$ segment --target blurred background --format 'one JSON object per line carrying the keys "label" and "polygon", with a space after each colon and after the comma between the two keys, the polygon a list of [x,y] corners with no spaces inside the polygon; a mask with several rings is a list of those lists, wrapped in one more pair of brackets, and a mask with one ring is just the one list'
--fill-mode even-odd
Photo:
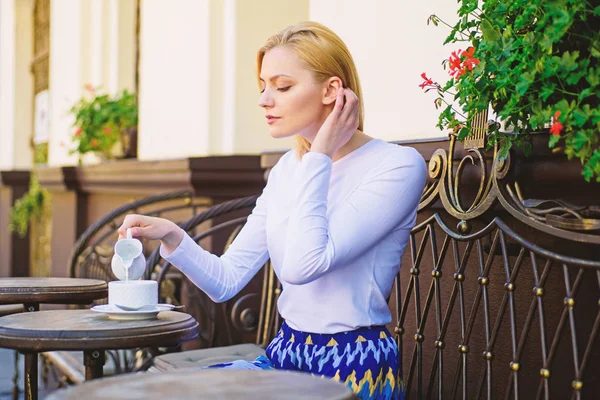
{"label": "blurred background", "polygon": [[448,137],[436,127],[439,112],[433,105],[434,96],[423,95],[421,74],[443,82],[448,75],[441,63],[451,51],[442,44],[450,29],[426,24],[429,16],[434,13],[452,24],[456,18],[457,3],[437,0],[409,4],[395,0],[170,0],[0,0],[0,276],[71,276],[67,264],[73,245],[86,228],[114,208],[149,195],[189,188],[209,204],[260,191],[264,185],[263,175],[275,159],[266,159],[268,153],[292,148],[292,139],[272,139],[259,105],[255,63],[256,53],[269,36],[294,23],[311,19],[332,28],[347,44],[355,60],[361,80],[365,107],[365,133],[387,141],[422,141]]}
{"label": "blurred background", "polygon": [[[310,19],[327,25],[345,41],[355,60],[361,80],[365,107],[365,132],[374,137],[390,141],[434,139],[447,136],[436,127],[438,115],[432,101],[419,87],[423,71],[434,79],[446,80],[441,62],[451,51],[441,45],[449,30],[426,25],[432,12],[452,23],[457,7],[455,2],[435,0],[408,3],[396,0],[115,0],[0,0],[0,276],[73,276],[69,264],[75,242],[92,223],[121,205],[155,194],[190,189],[207,205],[260,191],[270,162],[269,153],[291,148],[291,139],[275,140],[269,136],[263,110],[257,105],[259,95],[255,66],[255,54],[269,36],[294,23]],[[0,398],[9,398],[12,385],[14,352],[4,349],[0,351]]]}
{"label": "blurred background", "polygon": [[[69,111],[86,92],[85,85],[90,85],[99,93],[114,95],[126,89],[137,94],[139,109],[137,160],[151,160],[218,154],[255,154],[265,150],[289,148],[292,141],[277,141],[269,137],[263,113],[259,108],[255,66],[255,53],[270,35],[293,23],[305,20],[317,21],[333,29],[346,43],[355,59],[363,85],[365,109],[365,129],[368,134],[386,140],[412,139],[444,136],[435,126],[437,116],[431,97],[423,95],[419,86],[422,71],[443,80],[441,60],[448,57],[449,50],[441,45],[449,30],[426,25],[427,17],[434,12],[452,23],[456,8],[456,2],[437,0],[409,3],[391,0],[190,0],[0,0],[0,169],[31,168],[36,150],[40,151],[39,164],[58,165],[75,165],[78,159],[76,154],[70,154],[74,117]],[[99,162],[91,157],[83,162]]]}

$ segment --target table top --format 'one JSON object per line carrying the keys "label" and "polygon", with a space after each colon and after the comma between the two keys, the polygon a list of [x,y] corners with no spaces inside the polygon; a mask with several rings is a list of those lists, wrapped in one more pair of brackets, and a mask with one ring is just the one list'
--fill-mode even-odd
{"label": "table top", "polygon": [[166,373],[143,373],[122,375],[117,377],[94,380],[68,389],[55,391],[47,400],[84,399],[88,400],[139,399],[150,400],[157,399],[184,400],[192,399],[260,399],[297,400],[301,399],[322,400],[348,400],[356,398],[350,390],[341,384],[305,373],[285,371],[270,371],[215,369],[185,370]]}
{"label": "table top", "polygon": [[112,320],[105,314],[89,310],[51,310],[31,313],[25,313],[6,316],[0,319],[0,346],[25,351],[84,350],[122,349],[139,347],[162,346],[173,346],[187,340],[195,338],[198,334],[198,324],[194,318],[187,314],[179,312],[167,311],[159,313],[156,319],[146,320]]}
{"label": "table top", "polygon": [[74,304],[88,304],[95,300],[106,298],[108,294],[108,287],[106,282],[101,280],[71,278],[13,277],[11,278],[0,278],[0,304],[33,303]]}

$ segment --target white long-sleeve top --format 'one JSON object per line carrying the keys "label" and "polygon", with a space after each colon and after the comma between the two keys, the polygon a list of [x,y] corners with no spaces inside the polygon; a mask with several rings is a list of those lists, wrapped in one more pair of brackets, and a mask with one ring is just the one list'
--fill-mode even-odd
{"label": "white long-sleeve top", "polygon": [[269,258],[283,289],[278,301],[278,310],[291,328],[306,332],[331,334],[370,326],[385,325],[391,321],[391,314],[386,301],[391,291],[394,279],[400,268],[400,261],[415,222],[418,203],[426,181],[426,165],[420,154],[412,148],[391,144],[378,139],[374,139],[336,161],[321,153],[307,152],[300,161],[292,150],[287,152],[271,170],[267,184],[242,230],[225,253],[219,257],[201,248],[186,233],[180,245],[169,255],[161,248],[161,255],[180,270],[195,284],[217,302],[226,301],[238,293],[251,279]]}

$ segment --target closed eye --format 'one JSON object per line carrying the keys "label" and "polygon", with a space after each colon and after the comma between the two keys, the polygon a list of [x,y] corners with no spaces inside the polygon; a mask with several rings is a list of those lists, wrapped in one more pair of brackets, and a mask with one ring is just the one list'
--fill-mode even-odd
{"label": "closed eye", "polygon": [[[290,89],[291,88],[291,84],[290,86],[279,88],[277,88],[278,91],[283,92],[284,92]],[[260,92],[261,94],[264,93],[265,89],[262,89]]]}

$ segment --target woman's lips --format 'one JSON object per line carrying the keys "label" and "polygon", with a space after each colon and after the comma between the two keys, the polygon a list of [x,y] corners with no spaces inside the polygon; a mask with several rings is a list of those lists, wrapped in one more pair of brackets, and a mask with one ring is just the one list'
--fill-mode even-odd
{"label": "woman's lips", "polygon": [[266,117],[267,119],[267,123],[270,124],[274,123],[275,122],[280,119],[280,117],[276,117],[268,115]]}

